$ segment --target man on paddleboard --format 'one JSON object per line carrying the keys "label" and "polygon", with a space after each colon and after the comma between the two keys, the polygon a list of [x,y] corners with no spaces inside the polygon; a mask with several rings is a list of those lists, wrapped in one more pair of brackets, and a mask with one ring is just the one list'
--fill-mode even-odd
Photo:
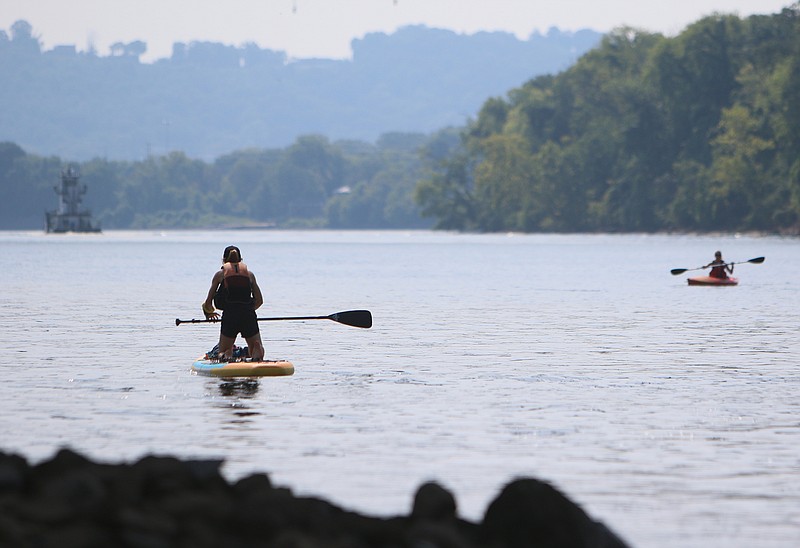
{"label": "man on paddleboard", "polygon": [[201,307],[207,319],[216,319],[220,316],[215,310],[214,301],[217,300],[217,307],[223,310],[218,348],[221,359],[231,360],[233,346],[237,337],[240,332],[247,342],[249,355],[254,362],[263,360],[264,350],[259,330],[256,311],[263,303],[263,297],[255,276],[242,261],[240,250],[235,246],[227,246],[223,254],[223,266],[213,277],[207,296]]}
{"label": "man on paddleboard", "polygon": [[728,264],[723,260],[721,251],[715,251],[715,259],[707,265],[706,264],[703,268],[713,267],[709,275],[711,277],[721,279],[728,279],[728,272],[732,274],[734,269],[734,264]]}

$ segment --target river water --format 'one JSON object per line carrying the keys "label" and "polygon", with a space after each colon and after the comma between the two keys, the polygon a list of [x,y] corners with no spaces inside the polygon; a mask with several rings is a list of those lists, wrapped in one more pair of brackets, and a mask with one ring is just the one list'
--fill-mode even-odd
{"label": "river water", "polygon": [[[31,232],[0,232],[0,263],[4,293],[0,303],[0,346],[6,379],[0,386],[0,449],[40,462],[64,446],[106,462],[133,461],[146,454],[225,459],[224,472],[231,480],[259,471],[298,494],[319,496],[345,508],[381,517],[408,513],[416,487],[432,479],[454,492],[461,517],[477,521],[505,483],[522,475],[547,480],[635,547],[800,546],[800,444],[800,239],[735,235],[478,235],[425,232],[264,231],[107,232],[100,235],[47,235]],[[262,322],[268,357],[290,359],[297,369],[293,377],[263,379],[254,387],[234,387],[190,374],[190,362],[216,342],[217,326],[204,324],[175,325],[175,319],[201,318],[200,306],[225,245],[237,244],[266,295],[260,317],[322,315],[363,307],[373,312],[375,326],[367,331],[327,320]],[[765,263],[736,265],[739,287],[690,287],[669,269],[698,267],[710,261],[718,248],[732,262],[766,255]]]}

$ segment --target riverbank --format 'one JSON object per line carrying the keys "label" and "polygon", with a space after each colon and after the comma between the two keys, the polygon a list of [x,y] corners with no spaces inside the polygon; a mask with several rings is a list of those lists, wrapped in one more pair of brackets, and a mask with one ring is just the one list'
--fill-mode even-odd
{"label": "riverbank", "polygon": [[0,545],[5,547],[82,548],[115,546],[148,547],[190,546],[195,547],[250,546],[321,547],[417,546],[462,548],[519,546],[623,548],[627,545],[601,522],[594,521],[577,505],[547,483],[529,477],[510,482],[490,504],[480,524],[460,519],[454,495],[434,482],[419,486],[409,515],[384,518],[353,513],[319,498],[295,496],[288,488],[273,485],[267,474],[254,474],[231,483],[222,478],[219,460],[183,460],[166,456],[147,456],[131,464],[96,463],[68,449],[62,449],[50,460],[34,465],[17,455],[0,453]]}

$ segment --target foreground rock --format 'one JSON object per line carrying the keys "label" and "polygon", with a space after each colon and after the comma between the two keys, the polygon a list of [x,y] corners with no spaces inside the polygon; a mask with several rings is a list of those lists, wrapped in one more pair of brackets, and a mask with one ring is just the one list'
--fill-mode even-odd
{"label": "foreground rock", "polygon": [[62,450],[52,459],[32,467],[20,456],[0,453],[0,547],[72,548],[115,547],[153,548],[167,547],[277,547],[296,548],[334,547],[339,548],[378,547],[452,548],[551,547],[623,548],[625,544],[602,524],[594,521],[581,509],[548,484],[534,479],[517,479],[506,486],[488,508],[481,524],[458,519],[456,501],[451,493],[435,483],[424,484],[417,490],[411,515],[388,518],[369,517],[346,511],[321,499],[294,496],[289,489],[273,486],[266,474],[255,474],[230,484],[220,474],[221,461],[183,461],[170,457],[146,457],[133,464],[99,464],[69,450]]}

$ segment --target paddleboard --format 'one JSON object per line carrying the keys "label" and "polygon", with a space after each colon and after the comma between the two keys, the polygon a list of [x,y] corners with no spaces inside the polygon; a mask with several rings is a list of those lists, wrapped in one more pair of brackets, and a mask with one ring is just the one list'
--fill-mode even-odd
{"label": "paddleboard", "polygon": [[199,375],[220,378],[246,378],[270,376],[288,376],[294,374],[294,367],[292,363],[285,360],[272,360],[258,361],[244,360],[228,362],[223,362],[208,359],[204,354],[198,358],[192,365],[192,371]]}
{"label": "paddleboard", "polygon": [[734,286],[738,284],[738,279],[733,277],[723,278],[716,278],[707,276],[688,277],[688,285],[720,286]]}

